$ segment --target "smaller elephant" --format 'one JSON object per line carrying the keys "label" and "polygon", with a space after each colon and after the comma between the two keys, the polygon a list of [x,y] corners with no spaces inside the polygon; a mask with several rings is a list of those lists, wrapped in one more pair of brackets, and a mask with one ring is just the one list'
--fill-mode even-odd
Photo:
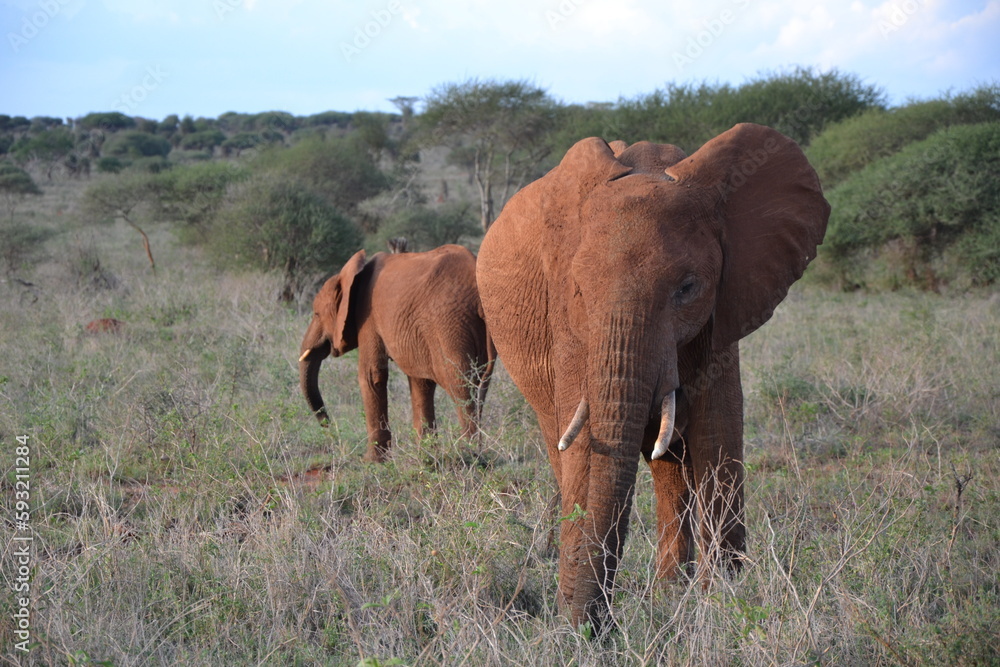
{"label": "smaller elephant", "polygon": [[414,428],[420,436],[435,427],[434,392],[440,384],[455,403],[464,435],[474,437],[497,354],[486,327],[476,281],[476,257],[467,249],[457,245],[446,245],[427,252],[377,253],[367,262],[364,249],[356,253],[337,274],[327,280],[315,298],[313,317],[301,343],[299,364],[301,388],[310,408],[324,427],[330,422],[318,386],[318,374],[323,359],[358,349],[358,377],[365,413],[368,439],[367,460],[381,462],[386,459],[391,446],[387,404],[388,362],[391,358],[409,379]]}

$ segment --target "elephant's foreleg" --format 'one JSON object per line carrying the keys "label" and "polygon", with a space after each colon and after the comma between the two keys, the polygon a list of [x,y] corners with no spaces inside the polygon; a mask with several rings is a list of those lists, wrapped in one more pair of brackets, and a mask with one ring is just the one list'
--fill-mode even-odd
{"label": "elephant's foreleg", "polygon": [[744,497],[743,488],[744,470],[742,461],[729,458],[715,465],[694,465],[697,484],[697,510],[700,516],[700,542],[701,546],[700,563],[703,573],[711,572],[720,561],[728,570],[735,571],[742,567],[745,549]]}
{"label": "elephant's foreleg", "polygon": [[709,569],[721,560],[730,569],[740,569],[745,548],[743,439],[743,399],[740,381],[738,348],[734,342],[730,349],[715,353],[709,361],[714,369],[714,380],[688,395],[693,413],[685,435],[696,487],[696,506],[700,521],[700,561]]}
{"label": "elephant's foreleg", "polygon": [[409,385],[411,398],[413,427],[421,439],[426,433],[434,431],[436,427],[435,420],[434,396],[437,385],[433,380],[409,377]]}
{"label": "elephant's foreleg", "polygon": [[391,433],[389,429],[387,392],[388,374],[387,365],[370,367],[362,365],[359,369],[359,382],[365,414],[368,439],[368,447],[365,457],[367,461],[382,462],[386,460],[391,444]]}

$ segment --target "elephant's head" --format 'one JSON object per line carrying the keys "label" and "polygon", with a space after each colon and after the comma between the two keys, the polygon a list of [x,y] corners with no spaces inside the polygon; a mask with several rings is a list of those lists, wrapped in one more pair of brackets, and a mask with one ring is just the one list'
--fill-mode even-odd
{"label": "elephant's head", "polygon": [[328,425],[328,417],[318,385],[318,376],[322,361],[331,354],[336,357],[357,347],[357,325],[352,303],[351,294],[355,279],[364,267],[366,258],[365,251],[361,250],[351,257],[338,274],[328,279],[314,299],[312,320],[303,338],[300,349],[301,355],[299,359],[300,386],[311,409],[323,426]]}
{"label": "elephant's head", "polygon": [[483,241],[479,257],[478,284],[500,357],[544,422],[552,420],[546,438],[562,436],[557,451],[550,450],[566,508],[578,505],[586,512],[563,526],[560,595],[574,622],[601,621],[627,529],[638,460],[655,435],[652,457],[662,456],[674,433],[674,407],[682,375],[680,351],[699,345],[706,350],[724,350],[765,323],[814,255],[824,234],[829,211],[817,177],[796,143],[772,129],[743,123],[713,139],[688,158],[677,147],[643,142],[631,146],[590,137],[575,144],[556,168],[514,196]]}

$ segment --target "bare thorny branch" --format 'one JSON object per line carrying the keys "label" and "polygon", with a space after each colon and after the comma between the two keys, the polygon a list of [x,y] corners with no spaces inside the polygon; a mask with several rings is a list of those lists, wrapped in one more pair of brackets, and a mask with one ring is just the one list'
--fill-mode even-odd
{"label": "bare thorny branch", "polygon": [[952,549],[957,538],[958,532],[962,522],[963,492],[973,478],[972,472],[959,475],[954,464],[951,465],[956,490],[953,525],[945,556],[945,568],[950,574],[951,566],[951,557]]}

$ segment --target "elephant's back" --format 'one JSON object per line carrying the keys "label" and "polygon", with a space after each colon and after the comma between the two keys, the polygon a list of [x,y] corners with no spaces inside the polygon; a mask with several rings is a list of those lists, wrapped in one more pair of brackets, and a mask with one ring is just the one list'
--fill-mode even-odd
{"label": "elephant's back", "polygon": [[376,284],[373,302],[389,305],[379,309],[378,317],[382,320],[379,325],[390,357],[409,375],[434,379],[445,368],[454,369],[456,364],[464,365],[469,355],[485,363],[486,335],[475,275],[476,259],[468,249],[455,245],[441,247],[427,252],[386,255]]}

